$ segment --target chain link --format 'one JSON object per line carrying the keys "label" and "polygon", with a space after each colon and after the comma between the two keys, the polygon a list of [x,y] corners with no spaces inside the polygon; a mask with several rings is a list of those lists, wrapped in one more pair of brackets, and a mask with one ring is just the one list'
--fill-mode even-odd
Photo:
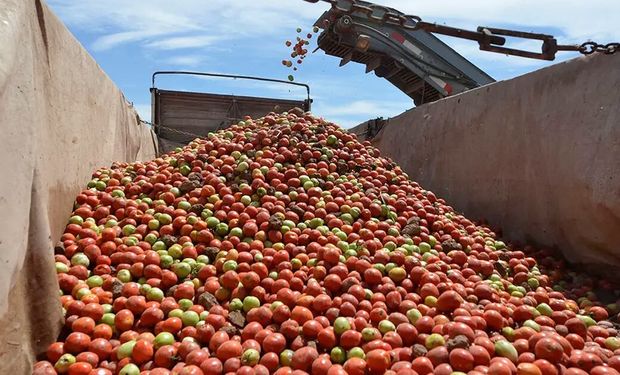
{"label": "chain link", "polygon": [[141,124],[145,124],[150,126],[154,129],[161,129],[182,135],[188,136],[194,138],[203,138],[207,135],[200,135],[193,133],[187,132],[157,124],[147,121],[140,119]]}
{"label": "chain link", "polygon": [[[312,3],[324,2],[330,4],[331,7],[341,13],[350,15],[353,13],[361,13],[368,19],[379,24],[398,26],[406,30],[418,30],[422,28],[422,19],[416,15],[407,15],[388,7],[372,3],[362,4],[355,0],[303,0]],[[585,55],[589,55],[594,53],[613,54],[620,50],[620,43],[617,42],[604,44],[589,41],[581,44],[558,50],[569,51],[576,51]],[[518,30],[511,33],[518,34]],[[504,49],[501,53],[506,53]],[[450,35],[458,37],[457,35]]]}
{"label": "chain link", "polygon": [[589,41],[581,44],[579,48],[579,52],[585,55],[589,55],[595,53],[613,54],[620,50],[620,43],[616,43],[600,44],[595,42]]}

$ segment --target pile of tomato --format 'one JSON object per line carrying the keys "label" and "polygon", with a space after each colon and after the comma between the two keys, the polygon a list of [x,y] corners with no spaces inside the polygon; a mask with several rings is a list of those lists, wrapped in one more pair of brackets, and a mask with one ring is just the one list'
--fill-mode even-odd
{"label": "pile of tomato", "polygon": [[[243,121],[148,162],[120,163],[96,171],[88,185],[76,198],[75,208],[56,251],[56,268],[65,323],[62,334],[35,365],[34,374],[104,375],[227,374],[445,374],[494,375],[617,374],[620,369],[620,341],[615,324],[609,320],[609,309],[602,306],[587,287],[559,282],[551,261],[539,266],[531,251],[506,245],[487,227],[474,223],[410,179],[394,162],[380,155],[379,151],[333,124],[298,110]],[[566,297],[567,293],[579,295],[577,302]]]}

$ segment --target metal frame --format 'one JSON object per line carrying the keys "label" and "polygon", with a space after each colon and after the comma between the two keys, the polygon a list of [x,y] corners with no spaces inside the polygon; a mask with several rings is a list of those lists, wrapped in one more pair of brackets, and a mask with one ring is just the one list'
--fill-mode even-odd
{"label": "metal frame", "polygon": [[310,95],[310,88],[308,84],[268,78],[251,76],[226,74],[212,73],[190,71],[156,71],[152,76],[151,83],[152,81],[151,91],[156,90],[155,83],[156,76],[163,75],[187,75],[202,76],[237,79],[254,80],[258,81],[279,83],[293,85],[303,87],[306,89],[307,99],[306,97],[307,109],[305,110],[310,110],[310,106],[312,102]]}

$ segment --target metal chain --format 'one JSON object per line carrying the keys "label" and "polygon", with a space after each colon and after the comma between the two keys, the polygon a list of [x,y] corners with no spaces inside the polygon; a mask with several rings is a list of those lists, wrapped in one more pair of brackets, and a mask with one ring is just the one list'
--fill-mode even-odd
{"label": "metal chain", "polygon": [[[194,133],[183,131],[165,126],[157,124],[141,119],[140,118],[140,123],[148,125],[155,129],[163,129],[170,132],[195,138],[204,138],[208,135],[205,134],[201,135]],[[238,118],[226,117],[225,120],[234,121],[238,121],[242,119]],[[222,130],[219,128],[215,130]]]}
{"label": "metal chain", "polygon": [[[407,15],[384,6],[375,4],[362,5],[356,0],[303,0],[312,3],[324,2],[329,4],[334,9],[344,14],[363,13],[368,19],[380,24],[395,25],[407,30],[418,30],[430,25],[422,21],[421,17],[414,15]],[[580,45],[572,46],[564,46],[557,51],[576,51],[587,56],[594,53],[614,54],[620,50],[620,43],[617,42],[604,44],[588,41]],[[513,35],[526,34],[516,31],[509,33]],[[449,35],[458,37],[458,35],[449,34]],[[501,53],[507,53],[504,49]]]}
{"label": "metal chain", "polygon": [[614,54],[620,50],[620,43],[615,43],[601,44],[594,42],[589,41],[584,43],[580,45],[579,52],[585,55],[593,54],[595,52],[607,54]]}
{"label": "metal chain", "polygon": [[203,138],[207,135],[200,135],[193,133],[187,132],[157,124],[147,121],[140,119],[140,123],[148,125],[156,129],[164,129],[168,131],[182,135],[188,136],[194,138]]}

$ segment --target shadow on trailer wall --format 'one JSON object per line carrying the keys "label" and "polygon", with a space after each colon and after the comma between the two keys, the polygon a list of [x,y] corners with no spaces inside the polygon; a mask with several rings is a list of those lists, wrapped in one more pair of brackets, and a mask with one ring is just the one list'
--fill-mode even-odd
{"label": "shadow on trailer wall", "polygon": [[[267,78],[209,73],[177,71],[161,71],[153,73],[151,90],[152,102],[152,120],[154,124],[154,129],[158,139],[159,153],[164,153],[184,145],[198,137],[204,137],[210,132],[226,128],[242,120],[244,116],[261,117],[270,112],[281,112],[297,107],[309,112],[312,101],[310,97],[310,87],[305,84]],[[259,97],[241,96],[166,90],[155,87],[155,80],[158,75],[187,75],[249,80],[292,85],[306,88],[307,97],[303,100],[294,100]]]}

